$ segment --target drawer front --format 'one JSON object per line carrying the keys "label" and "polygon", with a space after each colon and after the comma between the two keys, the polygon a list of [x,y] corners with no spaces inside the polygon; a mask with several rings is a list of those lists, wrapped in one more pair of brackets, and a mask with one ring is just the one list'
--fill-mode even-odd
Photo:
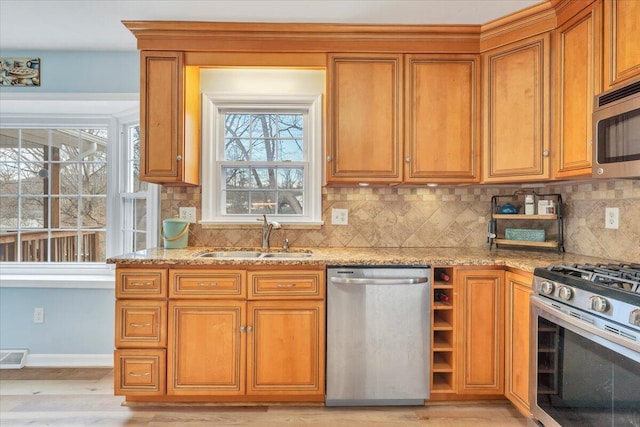
{"label": "drawer front", "polygon": [[116,273],[116,297],[121,298],[165,298],[167,295],[167,269],[118,269]]}
{"label": "drawer front", "polygon": [[213,271],[191,270],[170,270],[169,280],[170,282],[169,297],[186,297],[191,298],[215,296],[217,298],[228,298],[237,299],[246,297],[246,287],[244,283],[245,272],[241,270],[217,270]]}
{"label": "drawer front", "polygon": [[296,271],[257,271],[248,273],[249,293],[249,299],[259,299],[280,298],[284,296],[296,299],[324,299],[325,282],[324,271],[320,270],[298,270]]}
{"label": "drawer front", "polygon": [[116,350],[114,353],[114,394],[119,395],[164,395],[166,391],[166,350]]}
{"label": "drawer front", "polygon": [[147,347],[166,347],[167,343],[167,305],[166,301],[149,301],[119,300],[116,303],[116,340],[115,344],[117,348],[124,347],[130,347],[134,348]]}

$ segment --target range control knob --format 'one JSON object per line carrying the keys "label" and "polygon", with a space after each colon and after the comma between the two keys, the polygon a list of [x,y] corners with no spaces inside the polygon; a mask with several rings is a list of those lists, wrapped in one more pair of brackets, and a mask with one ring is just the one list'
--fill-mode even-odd
{"label": "range control knob", "polygon": [[631,325],[638,326],[640,327],[640,309],[634,309],[636,310],[632,310],[630,314],[629,322]]}
{"label": "range control knob", "polygon": [[563,286],[559,288],[558,293],[559,297],[563,300],[568,301],[573,297],[573,293],[572,289],[566,286]]}
{"label": "range control knob", "polygon": [[547,295],[551,295],[554,291],[554,284],[551,282],[547,281],[543,281],[540,285],[540,290],[543,294]]}
{"label": "range control knob", "polygon": [[605,298],[599,296],[595,296],[591,298],[591,306],[594,311],[602,313],[607,311],[609,307],[609,303],[608,302]]}

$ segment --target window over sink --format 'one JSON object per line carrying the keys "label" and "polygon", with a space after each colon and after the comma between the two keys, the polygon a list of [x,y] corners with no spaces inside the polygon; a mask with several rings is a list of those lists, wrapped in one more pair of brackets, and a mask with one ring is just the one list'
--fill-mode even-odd
{"label": "window over sink", "polygon": [[322,94],[299,95],[266,95],[205,93],[203,97],[203,198],[202,224],[254,224],[263,214],[284,224],[321,224],[321,150]]}

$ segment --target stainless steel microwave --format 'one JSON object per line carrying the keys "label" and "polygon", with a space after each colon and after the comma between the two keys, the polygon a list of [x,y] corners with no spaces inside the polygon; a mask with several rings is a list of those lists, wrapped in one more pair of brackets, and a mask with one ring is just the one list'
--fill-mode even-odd
{"label": "stainless steel microwave", "polygon": [[593,119],[593,133],[594,137],[593,156],[593,177],[602,178],[640,178],[640,80],[636,80],[622,87],[605,92],[595,97]]}

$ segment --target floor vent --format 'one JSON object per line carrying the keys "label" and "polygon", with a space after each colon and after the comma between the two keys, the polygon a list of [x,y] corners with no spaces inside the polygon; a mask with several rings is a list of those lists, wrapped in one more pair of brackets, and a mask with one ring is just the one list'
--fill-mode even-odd
{"label": "floor vent", "polygon": [[23,368],[25,363],[28,350],[24,349],[19,349],[15,350],[14,349],[10,350],[0,350],[0,369],[19,369]]}

